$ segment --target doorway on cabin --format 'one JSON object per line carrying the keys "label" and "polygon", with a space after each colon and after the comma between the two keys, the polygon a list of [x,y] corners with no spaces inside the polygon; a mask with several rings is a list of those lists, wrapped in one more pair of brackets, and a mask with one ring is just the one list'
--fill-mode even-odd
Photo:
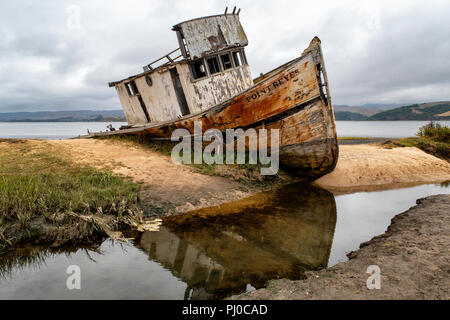
{"label": "doorway on cabin", "polygon": [[190,114],[190,112],[184,92],[179,75],[176,68],[177,67],[170,69],[170,72],[174,88],[180,108],[181,114],[184,116]]}

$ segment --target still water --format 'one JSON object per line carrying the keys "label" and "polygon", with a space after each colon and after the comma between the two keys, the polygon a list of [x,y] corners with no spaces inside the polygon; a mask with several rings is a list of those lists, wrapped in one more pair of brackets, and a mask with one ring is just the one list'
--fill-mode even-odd
{"label": "still water", "polygon": [[[165,220],[159,231],[148,231],[135,235],[134,240],[123,244],[108,239],[95,248],[68,248],[64,249],[27,247],[0,256],[0,299],[216,299],[262,287],[267,280],[279,278],[299,279],[305,270],[318,269],[346,260],[346,253],[358,248],[359,244],[385,231],[392,217],[414,205],[417,198],[435,194],[450,193],[450,189],[443,185],[425,185],[408,188],[375,192],[365,192],[335,196],[320,188],[299,184],[295,184],[270,192],[261,193],[246,199],[212,208],[194,211],[189,214]],[[81,269],[81,290],[70,290],[66,289],[67,269],[71,265],[78,265]]]}
{"label": "still water", "polygon": [[[375,137],[398,138],[411,137],[416,135],[420,127],[426,125],[430,121],[336,121],[337,133],[339,137]],[[450,121],[435,121],[439,124],[448,126],[450,125]]]}
{"label": "still water", "polygon": [[[75,137],[81,135],[87,134],[88,129],[93,132],[106,131],[106,126],[111,123],[105,122],[18,122],[14,123],[0,122],[0,138],[28,138],[51,139],[59,139]],[[381,137],[394,138],[414,136],[417,132],[419,127],[429,123],[426,121],[336,121],[337,130],[338,136],[343,137],[353,136],[358,137]],[[117,129],[126,124],[125,122],[112,122],[113,127]],[[443,125],[449,125],[450,121],[439,121]]]}
{"label": "still water", "polygon": [[117,129],[126,124],[126,122],[0,122],[0,138],[24,138],[47,139],[63,139],[75,137],[81,135],[86,135],[88,129],[92,132],[107,131],[107,125],[112,124],[113,127]]}

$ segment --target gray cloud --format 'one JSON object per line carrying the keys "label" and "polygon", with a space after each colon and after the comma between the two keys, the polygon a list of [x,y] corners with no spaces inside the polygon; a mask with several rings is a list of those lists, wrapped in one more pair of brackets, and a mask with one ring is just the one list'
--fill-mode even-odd
{"label": "gray cloud", "polygon": [[[0,112],[46,110],[85,109],[104,109],[121,108],[115,90],[108,87],[106,83],[140,72],[143,65],[175,48],[177,44],[175,33],[169,29],[176,23],[191,18],[223,12],[225,6],[232,7],[236,4],[230,1],[211,1],[206,3],[194,1],[50,1],[42,2],[19,0],[0,3]],[[322,40],[332,97],[335,104],[392,103],[404,103],[450,99],[450,66],[447,61],[450,54],[450,2],[430,1],[319,1],[310,3],[289,1],[241,1],[241,21],[249,39],[247,55],[254,75],[267,71],[299,55],[316,34]],[[67,26],[67,7],[77,4],[81,10],[81,30],[70,30]]]}

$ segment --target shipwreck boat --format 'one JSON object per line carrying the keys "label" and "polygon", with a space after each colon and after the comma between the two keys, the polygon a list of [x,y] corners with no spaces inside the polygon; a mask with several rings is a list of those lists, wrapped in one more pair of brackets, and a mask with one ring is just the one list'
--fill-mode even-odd
{"label": "shipwreck boat", "polygon": [[119,130],[97,133],[90,133],[89,137],[96,136],[122,134],[140,134],[152,139],[170,139],[174,129],[184,128],[193,134],[195,121],[201,121],[203,131],[213,128],[223,131],[233,128],[254,128],[279,129],[279,159],[281,167],[308,180],[313,180],[333,170],[338,159],[338,146],[333,111],[319,37],[315,37],[301,56],[253,79],[245,52],[248,41],[239,19],[239,12],[232,12],[185,21],[174,26],[179,46],[168,54],[143,67],[144,72],[108,84],[116,89],[128,123]]}

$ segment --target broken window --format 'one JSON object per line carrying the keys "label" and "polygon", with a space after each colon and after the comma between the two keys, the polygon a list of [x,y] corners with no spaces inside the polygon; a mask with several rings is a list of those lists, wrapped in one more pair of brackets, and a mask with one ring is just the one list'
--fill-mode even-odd
{"label": "broken window", "polygon": [[244,50],[241,50],[242,63],[246,65],[248,65],[248,61]]}
{"label": "broken window", "polygon": [[206,76],[206,70],[203,61],[203,59],[199,59],[199,60],[194,61],[191,65],[192,74],[194,79],[198,79]]}
{"label": "broken window", "polygon": [[124,84],[129,95],[132,96],[133,96],[139,93],[136,85],[134,81],[130,81],[132,82],[127,82]]}
{"label": "broken window", "polygon": [[211,75],[217,73],[221,71],[220,68],[218,59],[215,55],[214,57],[208,58],[207,60],[209,71]]}
{"label": "broken window", "polygon": [[240,51],[236,51],[232,53],[235,66],[236,67],[238,67],[242,65],[243,64],[242,53]]}
{"label": "broken window", "polygon": [[229,53],[228,53],[221,55],[221,59],[224,70],[225,70],[229,69],[233,67],[232,64],[231,58]]}
{"label": "broken window", "polygon": [[132,95],[131,90],[130,84],[128,83],[124,83],[124,85],[126,89],[129,96],[130,96]]}

